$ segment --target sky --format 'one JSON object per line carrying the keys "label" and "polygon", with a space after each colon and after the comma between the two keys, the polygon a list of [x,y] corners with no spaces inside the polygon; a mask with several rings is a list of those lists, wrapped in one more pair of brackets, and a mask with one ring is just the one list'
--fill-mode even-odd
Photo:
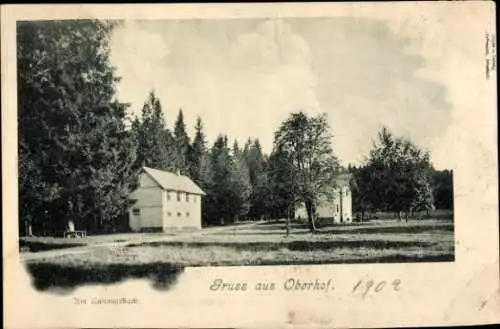
{"label": "sky", "polygon": [[291,112],[302,111],[310,115],[326,112],[330,121],[334,150],[342,164],[358,164],[363,161],[382,126],[386,126],[396,134],[407,137],[421,147],[430,151],[432,160],[436,168],[449,168],[453,165],[447,158],[444,147],[452,121],[454,104],[448,87],[452,78],[446,71],[445,46],[438,33],[428,29],[426,34],[410,25],[376,19],[331,17],[327,18],[166,20],[127,21],[113,33],[111,47],[111,60],[122,80],[117,89],[119,101],[131,103],[130,114],[138,114],[150,91],[154,89],[162,104],[168,128],[172,128],[181,107],[191,136],[198,116],[202,119],[208,140],[212,143],[219,133],[227,134],[230,140],[236,139],[242,145],[248,137],[259,138],[266,152],[271,152],[274,132]]}

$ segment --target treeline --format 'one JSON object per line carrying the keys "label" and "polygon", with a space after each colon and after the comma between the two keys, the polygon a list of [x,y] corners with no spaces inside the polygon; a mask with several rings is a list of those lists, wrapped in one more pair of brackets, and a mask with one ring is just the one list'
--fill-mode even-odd
{"label": "treeline", "polygon": [[[171,129],[166,122],[161,103],[153,90],[146,99],[138,117],[127,118],[127,105],[116,100],[116,84],[120,81],[110,63],[109,35],[118,24],[92,20],[73,21],[21,22],[17,24],[18,104],[19,226],[21,235],[61,234],[71,220],[77,228],[94,234],[128,229],[129,193],[137,187],[139,169],[143,166],[172,171],[178,171],[192,178],[207,194],[203,200],[202,215],[203,225],[222,225],[245,219],[263,219],[292,218],[299,202],[306,205],[310,229],[315,231],[316,205],[331,195],[337,174],[348,169],[341,167],[332,150],[332,138],[326,114],[310,117],[302,112],[292,113],[275,132],[272,152],[266,156],[258,139],[250,138],[240,144],[221,133],[211,144],[206,138],[201,117],[194,124],[195,136],[189,136],[181,108]],[[434,171],[427,154],[408,141],[395,137],[387,130],[383,130],[365,165],[348,168],[355,176],[354,207],[361,212],[378,210],[395,211],[401,214],[435,207],[452,208],[453,199],[452,173]]]}
{"label": "treeline", "polygon": [[240,218],[257,218],[278,214],[265,197],[270,192],[266,170],[268,163],[258,140],[249,139],[241,146],[235,141],[229,142],[227,136],[221,135],[209,146],[205,137],[201,117],[197,121],[195,127],[196,133],[192,139],[188,136],[181,109],[172,131],[167,126],[159,99],[151,92],[140,113],[128,130],[126,112],[128,105],[116,100],[116,84],[120,81],[110,64],[110,36],[117,23],[89,20],[76,21],[21,22],[17,25],[18,103],[19,222],[20,234],[60,234],[72,220],[77,228],[93,233],[109,232],[127,229],[128,194],[137,186],[139,169],[144,166],[173,171],[178,170],[189,176],[207,192],[203,207],[204,225],[229,223]]}
{"label": "treeline", "polygon": [[395,136],[385,127],[378,135],[378,139],[374,144],[365,165],[359,166],[349,166],[348,170],[354,175],[353,198],[354,210],[360,214],[360,219],[363,220],[366,212],[396,212],[399,220],[406,219],[418,212],[425,211],[427,215],[435,208],[453,210],[453,172],[446,170],[440,171],[434,169],[430,161],[430,154],[422,150],[407,139]]}
{"label": "treeline", "polygon": [[206,192],[202,206],[204,225],[226,224],[242,218],[261,218],[268,214],[269,206],[266,202],[268,183],[266,172],[267,162],[267,156],[263,153],[261,145],[258,139],[249,139],[241,147],[236,140],[230,142],[227,136],[220,134],[213,143],[209,145],[205,134],[202,120],[199,116],[195,125],[195,134],[192,139],[188,134],[182,109],[180,109],[172,131],[168,127],[165,121],[161,103],[152,90],[142,109],[141,115],[133,120],[132,127],[132,135],[136,137],[137,143],[137,168],[144,166],[170,171],[177,171],[188,176]]}
{"label": "treeline", "polygon": [[116,83],[120,80],[115,75],[109,60],[110,49],[109,42],[110,34],[117,23],[82,20],[69,21],[17,22],[18,139],[19,191],[19,221],[20,234],[60,234],[67,226],[69,220],[73,220],[77,229],[85,229],[90,232],[101,232],[119,230],[125,223],[124,216],[128,207],[128,194],[137,184],[137,175],[135,171],[137,142],[125,125],[126,105],[116,100],[115,93]]}

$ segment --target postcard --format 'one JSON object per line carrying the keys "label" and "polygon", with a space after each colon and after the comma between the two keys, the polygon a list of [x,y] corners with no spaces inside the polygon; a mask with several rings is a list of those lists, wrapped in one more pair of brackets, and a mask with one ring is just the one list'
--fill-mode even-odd
{"label": "postcard", "polygon": [[41,5],[6,5],[1,7],[3,251],[5,328],[154,328],[387,327],[488,324],[500,321],[496,47],[496,26],[493,2],[454,2],[187,4]]}

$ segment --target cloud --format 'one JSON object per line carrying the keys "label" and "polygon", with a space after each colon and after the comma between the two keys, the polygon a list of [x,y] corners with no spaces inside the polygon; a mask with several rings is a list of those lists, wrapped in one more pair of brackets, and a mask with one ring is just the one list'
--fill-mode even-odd
{"label": "cloud", "polygon": [[[192,27],[196,24],[178,26],[176,37],[160,38],[169,32],[167,26],[160,27],[155,31],[147,31],[136,23],[127,24],[122,30],[116,33],[113,44],[114,62],[122,79],[119,89],[120,100],[131,102],[136,113],[145,99],[149,89],[154,87],[166,111],[167,122],[172,126],[179,108],[183,108],[187,123],[193,125],[198,114],[202,117],[209,137],[213,140],[218,133],[226,133],[242,142],[249,137],[259,137],[269,151],[272,143],[273,132],[289,112],[304,109],[320,109],[315,93],[315,76],[311,70],[311,60],[307,42],[292,32],[288,24],[278,21],[280,36],[276,35],[272,21],[263,21],[251,31],[237,35],[226,43],[217,40],[217,35],[208,40],[200,34],[204,31]],[[167,39],[171,40],[168,45],[163,42]],[[138,45],[144,48],[135,51]]]}
{"label": "cloud", "polygon": [[423,69],[427,68],[427,58],[416,49],[407,47],[412,41],[394,32],[385,20],[350,18],[320,18],[312,20],[295,19],[290,21],[295,31],[308,41],[313,58],[316,77],[316,92],[321,108],[329,114],[334,135],[335,150],[344,163],[361,161],[368,152],[381,127],[386,126],[396,134],[408,137],[422,147],[431,148],[434,140],[440,136],[450,123],[451,107],[447,100],[446,90],[443,85],[422,74]]}
{"label": "cloud", "polygon": [[419,22],[405,25],[370,19],[338,18],[322,18],[300,19],[287,19],[144,21],[128,22],[114,34],[112,49],[113,61],[122,79],[118,91],[119,100],[132,102],[131,112],[138,113],[150,90],[154,88],[162,103],[168,124],[171,128],[181,107],[191,134],[197,116],[201,116],[211,142],[220,133],[228,134],[230,139],[238,139],[241,143],[249,137],[259,137],[266,151],[271,151],[273,133],[290,112],[302,110],[312,115],[325,111],[329,116],[334,138],[335,151],[344,164],[362,161],[382,124],[390,128],[396,133],[409,137],[418,144],[432,150],[450,125],[451,110],[445,85],[451,82],[453,75],[448,66],[439,66],[444,57],[444,47],[439,47],[433,52],[433,45],[444,39],[442,32],[433,38],[413,27]]}
{"label": "cloud", "polygon": [[[228,65],[233,73],[233,80],[229,86],[231,91],[230,107],[235,109],[235,121],[242,119],[246,124],[252,123],[255,135],[261,137],[265,145],[269,146],[272,142],[272,133],[289,112],[301,110],[315,111],[320,109],[315,92],[315,76],[311,69],[311,59],[307,42],[292,32],[289,25],[279,21],[275,22],[267,21],[257,26],[254,32],[240,35],[231,45]],[[235,127],[242,125],[235,122]],[[249,130],[250,135],[254,135]]]}
{"label": "cloud", "polygon": [[168,68],[162,65],[164,58],[168,56],[169,52],[168,46],[164,41],[160,34],[143,30],[138,23],[131,21],[127,21],[124,25],[117,29],[114,33],[111,40],[111,63],[116,69],[116,74],[122,78],[117,90],[117,96],[121,101],[130,102],[133,106],[133,110],[137,110],[144,102],[150,90],[161,87],[162,83],[162,77],[168,75]]}

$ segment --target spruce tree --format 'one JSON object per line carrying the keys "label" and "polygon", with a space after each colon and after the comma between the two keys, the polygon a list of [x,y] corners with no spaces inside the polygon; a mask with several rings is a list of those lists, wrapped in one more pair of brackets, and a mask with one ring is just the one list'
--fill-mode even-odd
{"label": "spruce tree", "polygon": [[91,20],[72,21],[19,22],[17,28],[19,156],[20,182],[20,226],[25,233],[44,234],[60,234],[67,228],[69,221],[73,221],[77,229],[83,229],[93,232],[117,229],[128,205],[128,193],[136,183],[136,177],[133,167],[136,144],[124,124],[126,106],[115,99],[115,88],[118,80],[109,62],[109,36],[116,23]]}
{"label": "spruce tree", "polygon": [[203,131],[203,125],[200,117],[198,117],[195,127],[195,136],[192,144],[190,149],[191,149],[189,160],[189,169],[191,178],[195,181],[198,185],[203,186],[202,173],[202,162],[207,152],[206,139],[205,135]]}
{"label": "spruce tree", "polygon": [[231,178],[231,194],[229,195],[231,206],[231,217],[237,219],[245,218],[247,215],[251,205],[251,200],[252,186],[250,180],[249,169],[245,160],[243,152],[240,149],[237,141],[235,140],[233,144],[233,153],[232,160],[230,164]]}
{"label": "spruce tree", "polygon": [[291,177],[295,174],[295,169],[290,158],[290,156],[279,147],[275,147],[269,157],[269,159],[265,174],[268,181],[267,185],[267,190],[261,187],[267,194],[267,198],[264,198],[263,204],[264,203],[268,216],[275,219],[287,217],[295,207],[298,199],[297,187],[292,183],[296,180]]}
{"label": "spruce tree", "polygon": [[190,140],[188,135],[186,131],[186,126],[184,122],[184,118],[183,114],[182,109],[180,109],[175,124],[173,137],[174,141],[176,156],[176,169],[180,171],[185,174],[188,174],[190,171],[188,160],[190,157],[191,150],[190,147]]}
{"label": "spruce tree", "polygon": [[249,216],[253,218],[261,218],[265,213],[264,200],[267,191],[263,188],[263,184],[265,184],[265,177],[264,173],[265,161],[260,142],[258,139],[253,140],[249,139],[244,148],[245,161],[249,171],[249,180],[252,187],[252,193],[250,197],[251,201],[251,205],[249,211]]}
{"label": "spruce tree", "polygon": [[207,194],[209,194],[208,212],[209,220],[215,224],[224,224],[230,222],[231,218],[231,200],[230,195],[232,195],[231,189],[232,159],[228,148],[227,147],[227,137],[219,135],[215,141],[211,149],[210,154],[211,182],[212,182],[211,188]]}
{"label": "spruce tree", "polygon": [[156,96],[154,90],[152,90],[142,108],[140,120],[136,119],[133,124],[133,130],[137,139],[138,149],[137,163],[138,167],[144,166],[162,170],[173,170],[175,166],[172,156],[174,150],[172,137],[170,132],[167,128],[160,100]]}

